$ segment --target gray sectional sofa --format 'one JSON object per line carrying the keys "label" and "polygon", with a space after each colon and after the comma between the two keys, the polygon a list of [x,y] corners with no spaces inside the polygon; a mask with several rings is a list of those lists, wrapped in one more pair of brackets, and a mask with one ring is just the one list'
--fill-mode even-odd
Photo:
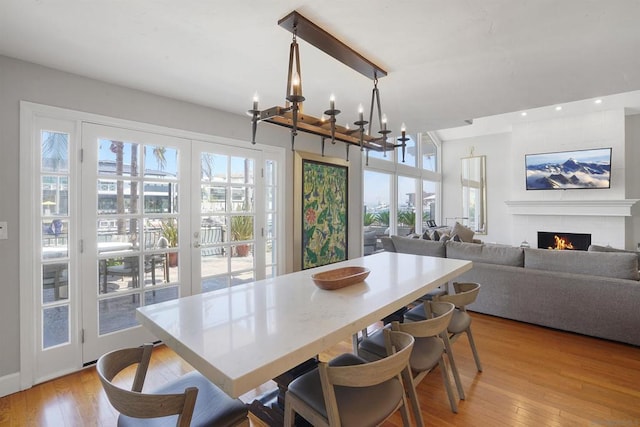
{"label": "gray sectional sofa", "polygon": [[478,312],[640,346],[640,294],[639,257],[637,253],[620,253],[600,251],[595,246],[588,251],[563,251],[523,248],[499,245],[467,243],[450,241],[443,242],[396,236],[382,238],[384,250],[406,253],[471,260],[475,266],[456,280],[479,282],[482,286],[478,299],[469,309]]}

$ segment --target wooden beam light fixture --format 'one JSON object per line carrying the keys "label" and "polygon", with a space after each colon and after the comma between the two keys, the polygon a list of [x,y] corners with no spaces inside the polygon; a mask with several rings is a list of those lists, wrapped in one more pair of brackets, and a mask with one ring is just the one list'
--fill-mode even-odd
{"label": "wooden beam light fixture", "polygon": [[[407,139],[403,123],[402,136],[395,141],[389,141],[386,116],[382,113],[378,83],[378,78],[386,76],[387,72],[294,10],[283,18],[279,20],[278,24],[293,33],[293,38],[290,46],[285,107],[276,106],[260,111],[258,104],[258,96],[254,94],[253,107],[247,112],[252,118],[252,144],[256,143],[257,126],[259,122],[271,123],[291,129],[291,148],[294,149],[295,138],[299,131],[320,136],[322,143],[322,155],[327,138],[334,144],[338,141],[346,144],[347,161],[350,145],[357,145],[361,151],[367,150],[367,162],[369,149],[385,153],[396,148],[402,148],[402,162],[404,159]],[[354,122],[355,129],[336,124],[336,116],[342,112],[336,108],[334,96],[330,96],[329,107],[321,118],[314,117],[303,112],[302,76],[300,66],[299,47],[297,41],[298,36],[344,64],[373,80],[374,86],[372,93],[369,120],[365,121],[362,105],[359,109],[358,120]],[[380,129],[377,136],[371,136],[374,108],[376,108]]]}

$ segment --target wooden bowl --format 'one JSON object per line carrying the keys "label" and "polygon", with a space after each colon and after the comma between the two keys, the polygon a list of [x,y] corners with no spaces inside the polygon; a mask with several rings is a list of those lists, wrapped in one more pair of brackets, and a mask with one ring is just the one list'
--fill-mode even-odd
{"label": "wooden bowl", "polygon": [[326,290],[335,290],[364,281],[370,272],[369,268],[353,266],[355,267],[346,267],[313,274],[311,277],[315,284],[320,288]]}

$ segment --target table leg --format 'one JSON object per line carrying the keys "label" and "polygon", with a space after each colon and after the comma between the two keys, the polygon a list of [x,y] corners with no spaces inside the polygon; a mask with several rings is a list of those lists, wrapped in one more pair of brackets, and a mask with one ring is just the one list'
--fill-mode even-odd
{"label": "table leg", "polygon": [[[358,346],[360,339],[358,333],[356,333],[352,335],[352,340],[353,354],[358,355]],[[361,332],[362,338],[366,338],[368,336],[368,332],[366,328],[361,330]]]}

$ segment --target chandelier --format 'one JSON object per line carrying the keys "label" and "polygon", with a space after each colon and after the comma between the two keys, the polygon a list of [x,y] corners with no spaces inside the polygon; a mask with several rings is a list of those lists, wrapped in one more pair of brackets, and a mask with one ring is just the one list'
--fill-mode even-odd
{"label": "chandelier", "polygon": [[[349,147],[353,145],[360,147],[361,152],[366,150],[367,158],[370,150],[386,153],[400,147],[402,151],[402,163],[405,159],[406,143],[409,139],[403,122],[401,129],[401,136],[394,139],[387,136],[392,132],[387,127],[387,118],[382,112],[378,82],[378,77],[385,77],[388,73],[348,46],[297,12],[294,11],[278,21],[279,25],[291,32],[294,36],[290,45],[285,102],[285,107],[276,106],[260,111],[258,96],[254,95],[252,108],[247,112],[251,116],[252,132],[251,144],[256,144],[257,126],[259,122],[265,122],[289,128],[291,136],[291,149],[294,150],[295,139],[299,131],[320,136],[322,156],[324,154],[325,142],[328,138],[331,143],[341,142],[345,144],[347,161],[349,154]],[[361,105],[358,112],[358,120],[354,122],[355,128],[350,129],[348,125],[344,126],[337,124],[336,117],[342,112],[336,108],[334,95],[329,98],[329,107],[320,118],[305,114],[303,110],[302,74],[301,74],[298,38],[299,37],[369,78],[373,80],[369,120],[364,120],[364,112]],[[379,128],[378,135],[371,135],[374,109],[376,109]]]}

